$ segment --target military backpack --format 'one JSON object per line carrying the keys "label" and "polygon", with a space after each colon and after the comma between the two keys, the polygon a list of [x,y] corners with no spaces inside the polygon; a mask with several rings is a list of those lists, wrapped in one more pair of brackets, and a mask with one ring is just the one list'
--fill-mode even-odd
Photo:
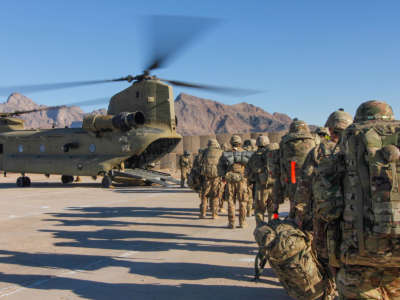
{"label": "military backpack", "polygon": [[344,208],[342,218],[341,262],[348,264],[354,264],[381,267],[400,267],[400,194],[399,190],[400,178],[400,152],[399,148],[400,142],[400,121],[378,121],[356,122],[346,130],[341,144],[342,148],[345,168],[345,174],[343,182]]}
{"label": "military backpack", "polygon": [[263,222],[255,229],[254,234],[256,241],[259,246],[259,251],[255,261],[256,279],[260,274],[260,268],[263,268],[267,260],[289,296],[299,300],[311,300],[320,298],[328,287],[329,283],[322,267],[315,256],[311,247],[312,241],[312,236],[300,230],[295,223],[289,220],[274,219],[268,223]]}
{"label": "military backpack", "polygon": [[223,152],[221,149],[217,148],[208,148],[204,153],[203,158],[201,162],[201,174],[207,178],[214,178],[218,177],[218,163],[221,156]]}

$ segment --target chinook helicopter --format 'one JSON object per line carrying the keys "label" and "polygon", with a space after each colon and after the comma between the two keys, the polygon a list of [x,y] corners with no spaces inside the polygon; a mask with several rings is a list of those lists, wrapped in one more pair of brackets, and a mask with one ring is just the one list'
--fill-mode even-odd
{"label": "chinook helicopter", "polygon": [[[43,110],[48,110],[55,107],[48,107],[32,110],[7,113],[0,113],[0,171],[23,174],[17,180],[17,186],[21,187],[30,186],[31,182],[26,173],[51,174],[62,175],[61,179],[64,184],[73,182],[74,176],[102,176],[102,187],[110,187],[117,171],[121,175],[125,168],[142,169],[173,150],[182,138],[176,131],[177,121],[174,110],[174,99],[171,85],[210,90],[216,92],[234,94],[249,94],[255,91],[198,84],[158,78],[150,73],[154,70],[163,67],[168,59],[183,45],[203,31],[207,26],[198,26],[206,21],[198,18],[153,16],[155,34],[153,34],[154,50],[153,56],[143,73],[135,76],[130,75],[116,79],[48,84],[0,88],[0,95],[14,91],[33,92],[121,81],[132,83],[129,87],[113,96],[110,101],[106,115],[88,115],[83,118],[82,128],[24,129],[24,122],[15,116]],[[159,30],[165,30],[165,23],[171,23],[172,18],[179,21],[177,26],[191,29],[185,33],[185,37],[175,38],[170,44]],[[164,37],[164,45],[159,44],[161,33]],[[137,176],[131,172],[128,178]],[[54,106],[59,108],[64,106]]]}

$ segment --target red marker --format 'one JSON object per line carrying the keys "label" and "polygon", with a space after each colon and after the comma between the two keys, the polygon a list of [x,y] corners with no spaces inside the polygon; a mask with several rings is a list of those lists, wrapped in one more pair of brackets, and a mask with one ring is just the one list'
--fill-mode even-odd
{"label": "red marker", "polygon": [[295,161],[291,161],[291,182],[292,184],[296,184],[296,173],[295,169],[296,167],[296,163]]}
{"label": "red marker", "polygon": [[274,213],[272,219],[274,220],[279,218],[279,214],[278,213]]}

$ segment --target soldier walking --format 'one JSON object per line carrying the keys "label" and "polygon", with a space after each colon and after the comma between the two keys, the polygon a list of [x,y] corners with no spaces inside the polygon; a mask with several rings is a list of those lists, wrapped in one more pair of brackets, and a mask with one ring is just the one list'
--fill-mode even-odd
{"label": "soldier walking", "polygon": [[400,179],[400,121],[395,121],[392,109],[386,102],[373,100],[363,103],[358,107],[353,124],[346,129],[341,137],[339,154],[331,158],[332,171],[327,173],[322,182],[324,186],[326,201],[318,204],[317,211],[328,224],[336,227],[336,234],[328,235],[327,240],[329,260],[330,265],[339,264],[339,270],[336,277],[336,282],[340,299],[400,299],[400,224],[399,220],[400,194],[399,189]]}
{"label": "soldier walking", "polygon": [[264,221],[264,216],[268,206],[268,220],[272,215],[272,207],[267,187],[268,178],[269,174],[268,174],[266,158],[265,151],[266,153],[266,148],[270,142],[268,136],[259,136],[257,139],[257,143],[258,149],[250,158],[246,168],[246,173],[249,181],[253,183],[255,191],[254,192],[255,216],[256,221],[257,225]]}
{"label": "soldier walking", "polygon": [[190,154],[189,152],[185,150],[183,155],[180,156],[179,163],[181,174],[181,188],[185,187],[185,182],[187,182],[188,176],[189,173],[192,167],[192,163],[190,158]]}
{"label": "soldier walking", "polygon": [[229,228],[235,228],[236,201],[239,203],[239,227],[244,227],[246,224],[246,215],[248,199],[248,193],[247,180],[245,177],[244,171],[252,152],[244,151],[241,147],[241,138],[237,135],[232,135],[230,142],[232,146],[232,150],[223,153],[219,162],[219,173],[226,182],[226,190],[228,201],[228,216]]}
{"label": "soldier walking", "polygon": [[293,210],[294,208],[294,196],[298,182],[300,178],[300,171],[303,165],[305,159],[311,149],[315,147],[315,138],[311,133],[307,124],[303,121],[296,119],[294,119],[290,126],[288,134],[282,137],[280,144],[280,155],[281,177],[281,182],[285,198],[289,198],[290,204],[290,208],[289,217],[293,218],[294,214]]}
{"label": "soldier walking", "polygon": [[200,214],[200,218],[205,218],[207,209],[207,203],[209,203],[211,210],[213,220],[217,217],[220,204],[220,200],[222,197],[222,192],[220,183],[221,179],[218,173],[218,163],[221,156],[223,152],[221,149],[219,144],[216,139],[210,139],[208,142],[208,147],[203,153],[201,162],[200,173],[204,180],[203,184],[204,190],[201,195]]}
{"label": "soldier walking", "polygon": [[335,269],[328,264],[329,259],[327,247],[327,238],[328,224],[320,218],[317,212],[317,208],[324,196],[325,190],[321,186],[321,176],[329,165],[328,161],[338,150],[337,144],[342,133],[352,122],[352,116],[340,109],[330,114],[325,125],[329,131],[321,130],[318,133],[321,138],[317,146],[310,151],[302,167],[300,179],[298,183],[294,199],[295,204],[294,213],[294,218],[300,229],[310,232],[313,236],[312,244],[313,248],[317,255],[318,260],[321,264],[325,272],[328,283],[323,299],[326,300],[334,299],[335,295]]}

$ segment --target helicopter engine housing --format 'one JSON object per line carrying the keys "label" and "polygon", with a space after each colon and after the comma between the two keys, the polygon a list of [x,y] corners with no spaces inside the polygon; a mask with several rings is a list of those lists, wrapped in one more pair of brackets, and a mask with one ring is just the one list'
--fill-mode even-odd
{"label": "helicopter engine housing", "polygon": [[109,131],[116,130],[127,131],[131,129],[144,124],[145,120],[144,114],[141,112],[121,112],[114,116],[112,115],[89,115],[84,118],[82,127],[87,130],[95,132],[104,131]]}

